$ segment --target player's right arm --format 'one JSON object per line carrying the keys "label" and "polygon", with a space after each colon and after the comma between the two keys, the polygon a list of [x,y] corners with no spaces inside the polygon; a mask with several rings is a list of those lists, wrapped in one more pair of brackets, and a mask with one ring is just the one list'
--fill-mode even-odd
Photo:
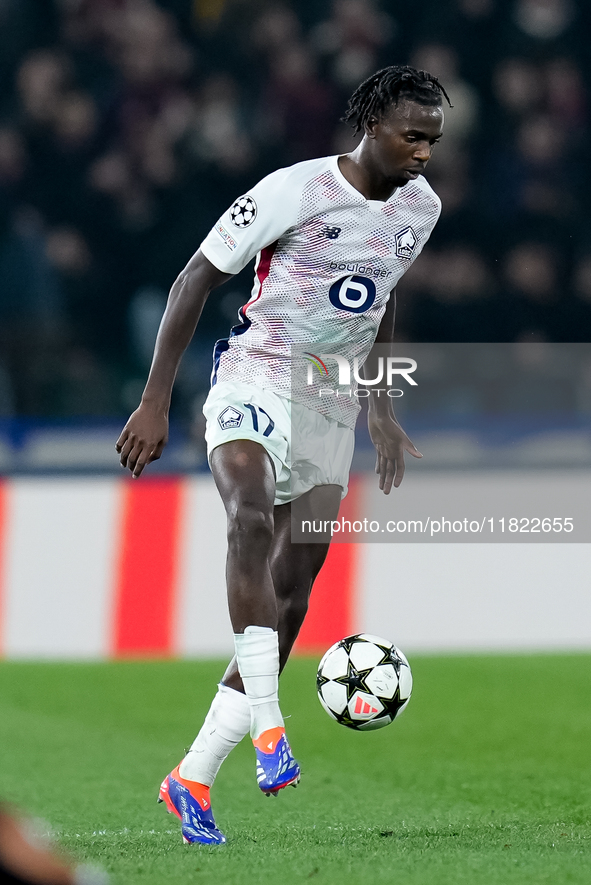
{"label": "player's right arm", "polygon": [[198,250],[173,284],[159,329],[152,363],[147,383],[139,406],[129,419],[116,443],[116,448],[120,455],[121,465],[130,469],[134,478],[138,478],[147,464],[160,458],[168,439],[168,418],[172,389],[182,356],[192,338],[204,305],[211,290],[225,282],[232,275],[221,271]]}
{"label": "player's right arm", "polygon": [[[152,366],[140,406],[131,416],[116,444],[123,466],[130,469],[134,478],[138,478],[146,465],[160,457],[168,439],[168,415],[173,384],[182,355],[192,338],[197,322],[210,291],[244,268],[260,250],[276,240],[297,220],[303,186],[310,176],[305,163],[298,166],[278,170],[264,178],[225,212],[202,243],[200,248],[173,284],[158,334]],[[241,213],[241,208],[246,203],[249,214]]]}

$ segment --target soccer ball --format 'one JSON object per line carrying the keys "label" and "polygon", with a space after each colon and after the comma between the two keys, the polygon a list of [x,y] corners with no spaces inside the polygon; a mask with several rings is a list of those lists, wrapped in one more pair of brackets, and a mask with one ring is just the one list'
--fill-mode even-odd
{"label": "soccer ball", "polygon": [[365,633],[347,637],[334,644],[325,654],[320,662],[317,677],[317,687],[319,699],[326,712],[339,723],[350,728],[364,731],[377,729],[390,724],[407,706],[412,690],[412,676],[409,664],[404,654],[390,641]]}
{"label": "soccer ball", "polygon": [[236,226],[240,228],[244,228],[248,226],[254,221],[257,211],[256,203],[252,197],[245,195],[237,200],[232,206],[230,212],[231,221]]}

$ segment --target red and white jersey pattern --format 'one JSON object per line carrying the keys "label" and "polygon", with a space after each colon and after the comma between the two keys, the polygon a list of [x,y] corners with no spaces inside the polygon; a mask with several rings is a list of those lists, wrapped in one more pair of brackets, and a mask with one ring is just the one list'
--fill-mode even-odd
{"label": "red and white jersey pattern", "polygon": [[292,381],[292,348],[337,353],[362,365],[371,349],[392,290],[422,250],[440,214],[440,200],[422,176],[397,189],[386,202],[369,201],[349,183],[340,170],[337,156],[302,162],[270,174],[226,211],[200,246],[203,253],[220,271],[236,274],[257,254],[254,284],[250,300],[239,312],[239,323],[232,329],[229,339],[216,343],[212,381],[247,381],[265,386],[293,399],[302,399],[310,406],[350,426],[354,426],[359,408],[355,400],[348,397],[300,397]]}

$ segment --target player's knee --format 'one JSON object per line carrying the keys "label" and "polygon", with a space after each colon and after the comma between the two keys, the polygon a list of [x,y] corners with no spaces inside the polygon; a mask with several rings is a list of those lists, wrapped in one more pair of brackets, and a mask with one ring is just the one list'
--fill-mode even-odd
{"label": "player's knee", "polygon": [[239,547],[246,543],[250,549],[269,548],[273,537],[273,515],[256,503],[240,502],[228,512],[228,543],[233,547]]}

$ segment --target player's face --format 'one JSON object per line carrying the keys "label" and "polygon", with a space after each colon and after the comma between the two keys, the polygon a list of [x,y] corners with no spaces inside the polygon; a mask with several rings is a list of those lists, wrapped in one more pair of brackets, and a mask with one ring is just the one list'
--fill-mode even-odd
{"label": "player's face", "polygon": [[438,106],[427,106],[411,101],[401,101],[397,106],[391,107],[382,119],[369,123],[365,133],[372,142],[372,157],[378,172],[398,187],[402,187],[422,173],[431,156],[434,146],[442,136],[444,118],[442,108]]}

